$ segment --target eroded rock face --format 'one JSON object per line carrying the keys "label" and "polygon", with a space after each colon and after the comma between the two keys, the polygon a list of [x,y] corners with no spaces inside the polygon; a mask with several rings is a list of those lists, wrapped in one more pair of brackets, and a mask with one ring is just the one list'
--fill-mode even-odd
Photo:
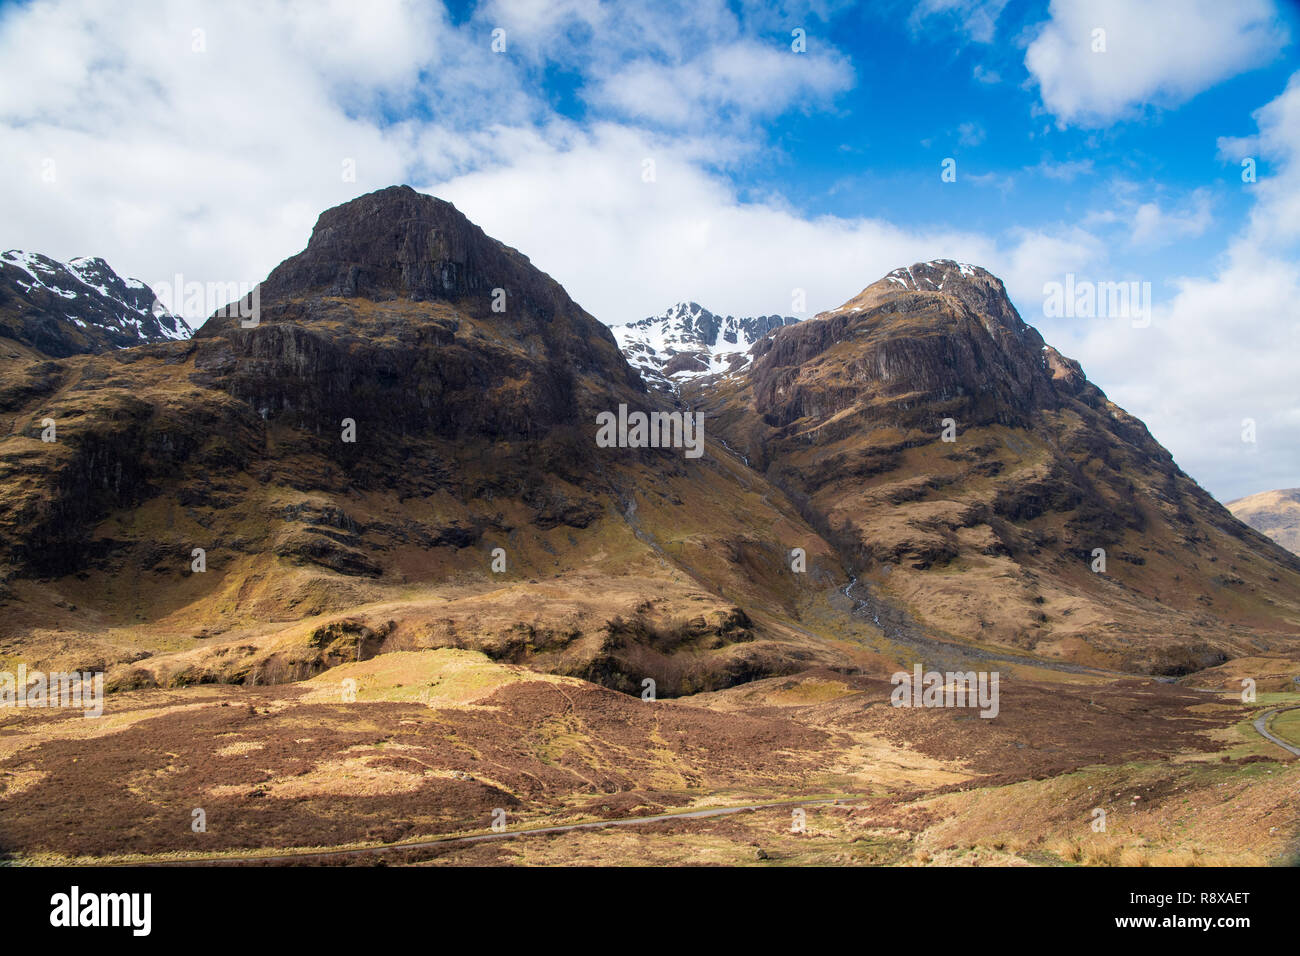
{"label": "eroded rock face", "polygon": [[319,295],[382,301],[400,297],[418,301],[458,301],[473,297],[490,298],[493,288],[506,290],[508,313],[526,314],[541,322],[575,306],[559,285],[535,268],[523,254],[491,238],[462,215],[451,203],[416,192],[408,186],[394,186],[371,193],[325,211],[319,218],[305,250],[275,267],[263,285],[264,300]]}
{"label": "eroded rock face", "polygon": [[554,280],[537,270],[525,256],[482,233],[450,204],[402,186],[371,193],[322,213],[306,249],[278,266],[261,286],[259,325],[246,329],[236,317],[215,316],[197,333],[199,381],[221,387],[269,418],[282,417],[305,428],[318,420],[357,416],[359,409],[400,435],[429,430],[444,437],[533,438],[589,420],[591,411],[642,390],[606,326],[583,311]]}
{"label": "eroded rock face", "polygon": [[[780,428],[806,416],[829,418],[858,404],[868,392],[877,419],[904,428],[938,428],[934,413],[960,418],[964,425],[986,424],[1025,425],[1037,410],[1060,405],[1046,346],[1038,332],[1021,321],[1000,282],[985,271],[951,263],[947,269],[931,263],[896,271],[835,311],[784,331],[763,343],[751,373],[755,406],[768,424]],[[834,374],[813,376],[803,373],[808,366],[839,363]]]}

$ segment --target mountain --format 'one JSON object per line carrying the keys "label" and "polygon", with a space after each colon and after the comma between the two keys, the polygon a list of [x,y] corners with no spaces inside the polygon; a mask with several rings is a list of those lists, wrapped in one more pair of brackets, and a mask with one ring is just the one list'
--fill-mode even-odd
{"label": "mountain", "polygon": [[1226,507],[1237,518],[1270,538],[1291,552],[1300,554],[1300,489],[1284,489],[1257,493],[1227,503]]}
{"label": "mountain", "polygon": [[[447,202],[394,186],[322,212],[304,250],[275,268],[261,286],[259,325],[217,313],[190,339],[0,367],[0,410],[13,424],[0,443],[0,586],[10,602],[0,634],[15,633],[49,660],[101,659],[126,683],[259,679],[315,673],[341,654],[437,646],[465,647],[629,690],[651,675],[666,693],[687,693],[819,665],[842,668],[939,638],[945,656],[964,645],[1120,671],[1183,674],[1292,641],[1300,618],[1300,560],[1235,519],[1181,472],[1152,436],[1019,318],[1000,281],[983,269],[940,260],[893,272],[835,311],[769,330],[730,374],[686,377],[677,395],[646,388],[610,332],[522,254],[488,237]],[[623,409],[665,412],[679,406],[704,413],[705,454],[696,460],[679,448],[601,447],[596,422]],[[759,333],[689,306],[672,313],[683,333],[725,342]],[[790,552],[804,549],[807,573],[791,573]],[[193,549],[203,548],[207,568],[192,572]]]}
{"label": "mountain", "polygon": [[630,363],[651,387],[671,392],[683,383],[707,376],[734,373],[748,365],[750,347],[775,329],[796,323],[799,319],[774,315],[740,318],[718,315],[693,302],[681,302],[661,314],[611,328],[618,343]]}
{"label": "mountain", "polygon": [[[600,413],[666,408],[625,361],[611,332],[520,253],[485,235],[449,203],[394,186],[322,212],[304,251],[275,267],[259,289],[259,324],[247,329],[235,314],[211,316],[192,339],[0,368],[0,412],[14,424],[0,442],[0,585],[10,599],[1,629],[40,661],[103,663],[115,685],[292,679],[379,650],[461,646],[631,691],[652,677],[663,695],[706,689],[820,663],[847,665],[852,657],[789,625],[800,604],[821,600],[845,581],[837,557],[778,492],[713,445],[698,461],[677,448],[599,447],[595,436]],[[795,541],[807,552],[808,573],[789,574],[786,556]],[[205,569],[193,571],[193,549],[203,549]],[[57,425],[57,441],[41,440],[49,421]]]}
{"label": "mountain", "polygon": [[165,309],[151,288],[138,280],[120,277],[102,258],[79,258],[63,263],[43,255],[12,250],[0,254],[0,339],[6,340],[11,356],[33,352],[56,358],[156,342],[187,339],[193,332],[182,318]]}
{"label": "mountain", "polygon": [[910,621],[930,633],[1113,669],[1178,674],[1292,643],[1300,631],[1300,560],[1236,519],[1181,471],[1142,423],[1108,400],[1075,362],[1051,348],[1018,314],[998,279],[983,269],[941,259],[893,271],[838,308],[761,340],[752,364],[735,377],[709,385],[683,388],[682,400],[704,410],[719,437],[788,494],[875,594],[906,609]]}

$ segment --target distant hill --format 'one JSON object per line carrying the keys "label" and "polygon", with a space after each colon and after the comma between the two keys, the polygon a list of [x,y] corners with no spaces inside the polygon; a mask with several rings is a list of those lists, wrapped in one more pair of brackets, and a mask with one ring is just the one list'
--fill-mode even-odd
{"label": "distant hill", "polygon": [[1253,528],[1265,534],[1282,546],[1294,553],[1300,554],[1300,488],[1265,491],[1247,496],[1228,503],[1226,507],[1238,518]]}

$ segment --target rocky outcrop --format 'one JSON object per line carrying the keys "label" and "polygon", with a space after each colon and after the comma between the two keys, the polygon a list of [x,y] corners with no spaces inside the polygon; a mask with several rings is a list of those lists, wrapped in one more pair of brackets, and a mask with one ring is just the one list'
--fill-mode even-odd
{"label": "rocky outcrop", "polygon": [[[938,418],[957,417],[967,426],[981,424],[1024,425],[1036,410],[1060,405],[1045,344],[1038,332],[1019,319],[1000,282],[983,270],[968,267],[969,277],[953,262],[945,270],[929,263],[894,272],[842,307],[761,343],[752,373],[755,407],[769,424],[780,428],[807,416],[831,418],[870,395],[875,417],[901,428],[938,429]],[[846,342],[850,344],[843,367],[827,377],[803,375],[803,370]],[[917,290],[917,282],[935,289]]]}

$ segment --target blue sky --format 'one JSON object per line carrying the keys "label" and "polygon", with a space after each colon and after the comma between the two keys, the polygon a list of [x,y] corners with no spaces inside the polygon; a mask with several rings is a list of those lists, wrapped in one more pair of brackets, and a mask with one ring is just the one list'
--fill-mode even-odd
{"label": "blue sky", "polygon": [[[255,282],[303,245],[321,209],[400,181],[450,200],[488,232],[526,253],[603,322],[626,323],[688,298],[724,314],[792,313],[803,296],[807,316],[835,307],[896,266],[944,256],[977,263],[1002,276],[1018,309],[1118,403],[1143,419],[1186,470],[1222,499],[1300,483],[1300,255],[1300,12],[1281,0],[935,0],[854,4],[828,0],[649,2],[490,0],[481,3],[189,2],[111,7],[86,0],[0,1],[0,245],[57,256],[102,255],[118,270],[154,284],[180,274],[191,280]],[[1086,281],[1151,283],[1151,322],[1044,315],[1045,287],[1070,275]],[[1243,183],[1239,163],[1247,155],[1256,162],[1257,183]],[[956,181],[940,180],[945,158],[956,160]],[[1242,441],[1244,421],[1255,423],[1255,441]],[[804,52],[791,48],[794,29],[806,37]]]}

